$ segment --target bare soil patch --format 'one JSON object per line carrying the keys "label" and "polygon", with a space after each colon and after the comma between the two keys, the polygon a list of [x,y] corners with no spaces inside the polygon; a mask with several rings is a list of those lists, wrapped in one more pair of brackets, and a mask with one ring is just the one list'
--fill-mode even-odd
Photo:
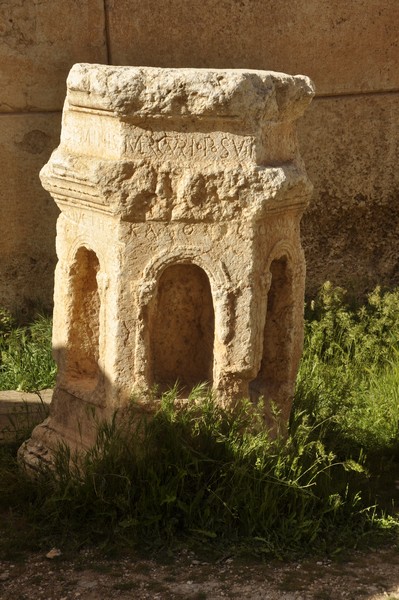
{"label": "bare soil patch", "polygon": [[31,553],[19,561],[0,561],[0,600],[84,600],[173,599],[214,600],[222,598],[257,600],[330,600],[349,599],[380,600],[399,600],[399,551],[392,547],[367,552],[354,552],[333,560],[315,558],[292,562],[285,562],[274,560],[267,562],[246,561],[228,556],[211,563],[186,550],[166,559],[149,559],[132,555],[106,560],[98,550],[83,550],[74,555],[66,554],[53,559],[46,558],[46,553]]}

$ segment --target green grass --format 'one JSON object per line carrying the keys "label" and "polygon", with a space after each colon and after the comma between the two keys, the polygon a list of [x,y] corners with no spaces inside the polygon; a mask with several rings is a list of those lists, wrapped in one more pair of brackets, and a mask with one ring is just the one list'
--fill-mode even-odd
{"label": "green grass", "polygon": [[298,377],[294,410],[304,411],[311,417],[313,422],[320,422],[324,419],[330,420],[329,430],[330,438],[335,438],[335,448],[345,455],[362,451],[371,456],[383,454],[398,458],[399,443],[399,291],[381,293],[379,287],[369,296],[366,303],[358,308],[351,308],[345,301],[345,291],[327,284],[323,286],[317,299],[308,306],[305,330],[305,347]]}
{"label": "green grass", "polygon": [[13,390],[33,392],[52,387],[55,381],[56,367],[52,358],[51,347],[51,332],[52,322],[50,318],[38,315],[30,325],[18,327],[9,313],[4,310],[0,310],[0,390]]}
{"label": "green grass", "polygon": [[65,541],[72,535],[83,543],[120,543],[156,547],[184,538],[226,547],[246,548],[258,554],[283,555],[312,547],[324,552],[334,541],[342,544],[357,534],[365,535],[371,529],[372,519],[357,490],[366,476],[361,465],[352,460],[341,461],[322,444],[317,427],[310,427],[304,419],[297,421],[289,438],[270,440],[260,423],[244,405],[237,411],[221,410],[210,397],[198,391],[184,409],[177,407],[174,392],[164,395],[154,419],[135,421],[134,405],[119,421],[117,413],[112,422],[100,425],[97,444],[79,461],[64,447],[58,452],[55,473],[44,472],[35,483],[24,479],[24,474],[15,470],[10,462],[2,467],[3,488],[0,494],[0,508],[24,513],[29,506],[29,517],[39,527],[43,538],[58,537]]}
{"label": "green grass", "polygon": [[[295,553],[324,552],[334,554],[343,549],[384,539],[396,540],[399,522],[396,516],[397,493],[394,486],[399,459],[399,291],[383,293],[377,288],[362,307],[349,307],[343,291],[325,284],[318,297],[307,308],[304,351],[288,435],[271,441],[262,425],[260,413],[246,402],[232,410],[221,409],[201,386],[183,409],[176,401],[175,389],[164,395],[154,419],[138,419],[134,403],[109,423],[98,424],[97,444],[82,458],[72,457],[65,446],[58,450],[55,473],[45,472],[34,482],[15,466],[15,448],[0,448],[0,511],[8,518],[0,520],[0,556],[10,551],[10,543],[17,553],[26,543],[26,530],[31,544],[48,545],[97,543],[107,548],[123,545],[154,549],[182,542],[233,552],[247,552],[262,556],[285,556]],[[13,348],[17,339],[48,348],[50,324],[40,319],[23,334],[10,326],[6,336]],[[19,365],[28,365],[28,376],[21,366],[22,380],[39,387],[33,372],[54,376],[54,365],[47,359],[32,371],[20,352]]]}

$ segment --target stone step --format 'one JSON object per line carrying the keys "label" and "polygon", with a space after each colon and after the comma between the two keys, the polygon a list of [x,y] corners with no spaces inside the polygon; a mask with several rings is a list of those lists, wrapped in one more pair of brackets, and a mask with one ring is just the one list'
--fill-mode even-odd
{"label": "stone step", "polygon": [[0,444],[8,443],[19,440],[24,436],[29,437],[31,429],[46,418],[48,414],[53,391],[52,389],[47,389],[34,393],[21,392],[13,390],[0,391]]}

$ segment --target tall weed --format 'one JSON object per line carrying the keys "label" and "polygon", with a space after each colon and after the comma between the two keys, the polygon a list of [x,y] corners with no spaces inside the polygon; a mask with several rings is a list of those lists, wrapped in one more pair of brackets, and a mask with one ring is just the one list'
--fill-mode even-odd
{"label": "tall weed", "polygon": [[358,489],[367,476],[361,464],[350,461],[341,461],[322,444],[317,427],[310,426],[306,418],[297,418],[292,436],[271,440],[257,417],[251,417],[246,405],[231,411],[220,408],[209,395],[180,406],[171,393],[164,395],[155,417],[148,420],[137,418],[134,404],[122,415],[116,414],[111,422],[99,425],[97,443],[83,456],[73,456],[65,446],[56,453],[55,472],[43,473],[37,484],[36,497],[30,504],[35,507],[35,517],[46,535],[77,536],[87,542],[105,540],[153,546],[168,544],[183,537],[225,545],[245,546],[257,552],[281,555],[313,548],[323,549],[355,531],[363,533],[370,527]]}
{"label": "tall weed", "polygon": [[378,287],[369,295],[365,304],[357,308],[351,308],[345,300],[345,291],[340,288],[334,288],[327,282],[322,288],[316,300],[311,302],[307,309],[306,315],[304,352],[297,380],[295,406],[296,410],[307,412],[315,422],[331,419],[330,438],[335,438],[335,451],[340,446],[343,453],[357,453],[361,450],[369,454],[380,452],[393,452],[397,448],[399,379],[399,290],[382,293]]}

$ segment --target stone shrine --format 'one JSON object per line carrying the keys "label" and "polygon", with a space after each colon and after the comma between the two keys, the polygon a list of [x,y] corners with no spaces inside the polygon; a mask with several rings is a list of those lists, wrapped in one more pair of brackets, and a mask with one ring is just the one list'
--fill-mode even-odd
{"label": "stone shrine", "polygon": [[313,191],[297,148],[295,123],[309,103],[315,90],[307,77],[264,71],[122,67],[76,64],[69,73],[60,144],[42,170],[40,179],[61,210],[58,220],[53,345],[59,372],[49,418],[36,428],[20,450],[20,457],[29,467],[49,459],[56,444],[63,441],[75,449],[86,449],[94,440],[93,414],[105,419],[134,396],[142,410],[154,410],[154,394],[145,393],[154,387],[161,392],[178,382],[181,396],[187,398],[192,387],[206,381],[221,402],[264,397],[266,426],[273,427],[270,403],[277,405],[282,425],[288,421],[303,340],[303,308],[305,265],[300,240],[300,219]]}

